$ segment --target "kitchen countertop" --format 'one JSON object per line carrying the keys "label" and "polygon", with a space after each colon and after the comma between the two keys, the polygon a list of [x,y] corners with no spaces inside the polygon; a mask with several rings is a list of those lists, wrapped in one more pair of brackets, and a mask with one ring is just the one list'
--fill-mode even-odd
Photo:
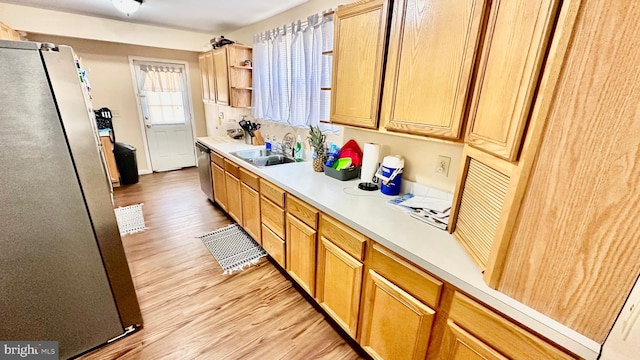
{"label": "kitchen countertop", "polygon": [[216,137],[202,137],[197,140],[212,149],[319,209],[377,242],[422,267],[429,272],[471,296],[565,348],[586,359],[596,359],[600,351],[600,344],[586,337],[529,307],[487,286],[480,271],[463,249],[453,235],[410,217],[407,213],[386,202],[391,198],[378,191],[368,192],[356,189],[360,180],[340,181],[313,170],[310,162],[292,163],[266,167],[257,167],[231,154],[231,152],[264,147],[248,145],[241,141]]}

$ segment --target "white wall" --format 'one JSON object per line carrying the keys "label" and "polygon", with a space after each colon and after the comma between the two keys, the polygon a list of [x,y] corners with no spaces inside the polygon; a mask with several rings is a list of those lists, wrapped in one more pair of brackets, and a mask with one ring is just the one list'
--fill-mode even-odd
{"label": "white wall", "polygon": [[114,42],[181,50],[200,51],[207,47],[212,36],[205,33],[172,29],[155,26],[136,24],[127,22],[81,15],[4,3],[0,3],[0,21],[16,30],[34,33],[40,33],[61,36]]}

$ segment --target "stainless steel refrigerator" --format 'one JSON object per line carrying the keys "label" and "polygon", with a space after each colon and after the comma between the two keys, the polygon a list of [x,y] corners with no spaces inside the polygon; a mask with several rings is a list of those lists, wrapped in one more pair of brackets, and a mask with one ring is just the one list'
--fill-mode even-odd
{"label": "stainless steel refrigerator", "polygon": [[106,174],[104,158],[99,142],[90,102],[79,78],[72,48],[28,42],[0,41],[0,341],[58,341],[60,358],[73,357],[141,326],[142,318],[114,213],[110,181]]}

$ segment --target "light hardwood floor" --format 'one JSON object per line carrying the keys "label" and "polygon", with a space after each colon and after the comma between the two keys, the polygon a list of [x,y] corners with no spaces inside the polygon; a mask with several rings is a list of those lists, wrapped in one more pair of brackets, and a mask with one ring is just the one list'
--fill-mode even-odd
{"label": "light hardwood floor", "polygon": [[223,275],[221,269],[197,236],[232,223],[220,210],[209,202],[200,190],[197,168],[183,170],[142,176],[138,184],[118,188],[115,192],[115,206],[144,203],[143,210],[148,230],[137,234],[123,236],[123,241],[143,314],[144,328],[133,334],[85,355],[82,359],[339,359],[359,359],[359,355],[324,318],[291,284],[268,259],[262,259],[258,265],[233,275]]}

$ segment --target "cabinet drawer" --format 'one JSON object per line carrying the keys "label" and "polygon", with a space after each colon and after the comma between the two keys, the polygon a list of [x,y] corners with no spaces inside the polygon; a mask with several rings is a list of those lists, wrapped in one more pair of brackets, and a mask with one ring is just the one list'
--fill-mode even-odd
{"label": "cabinet drawer", "polygon": [[262,246],[269,254],[275,260],[284,268],[285,266],[285,242],[271,230],[263,224],[262,227]]}
{"label": "cabinet drawer", "polygon": [[224,157],[217,153],[213,151],[210,154],[211,161],[223,168],[224,168]]}
{"label": "cabinet drawer", "polygon": [[570,355],[510,321],[463,294],[455,292],[449,314],[450,319],[471,334],[509,358],[518,359],[577,359],[577,357]]}
{"label": "cabinet drawer", "polygon": [[421,301],[433,308],[437,308],[440,299],[443,283],[399,256],[378,244],[373,244],[370,255],[371,263],[371,268],[381,275],[390,280],[395,284]]}
{"label": "cabinet drawer", "polygon": [[260,178],[256,175],[241,167],[239,170],[239,175],[240,180],[248,186],[255,190],[259,192],[260,191],[259,182]]}
{"label": "cabinet drawer", "polygon": [[285,238],[285,214],[284,210],[277,206],[271,201],[265,198],[266,197],[261,197],[261,215],[262,223],[268,227],[276,234],[281,238]]}
{"label": "cabinet drawer", "polygon": [[260,189],[261,195],[272,201],[279,207],[284,208],[285,206],[285,191],[282,189],[263,179],[260,179]]}
{"label": "cabinet drawer", "polygon": [[299,199],[289,194],[287,196],[287,212],[291,214],[315,230],[317,230],[318,220],[318,210]]}
{"label": "cabinet drawer", "polygon": [[239,172],[239,166],[225,158],[224,161],[224,167],[225,171],[233,175],[234,177],[238,178],[240,177]]}
{"label": "cabinet drawer", "polygon": [[350,228],[336,220],[326,215],[322,214],[320,217],[320,235],[330,240],[345,251],[359,260],[363,262],[364,258],[365,247],[367,238],[363,235]]}

